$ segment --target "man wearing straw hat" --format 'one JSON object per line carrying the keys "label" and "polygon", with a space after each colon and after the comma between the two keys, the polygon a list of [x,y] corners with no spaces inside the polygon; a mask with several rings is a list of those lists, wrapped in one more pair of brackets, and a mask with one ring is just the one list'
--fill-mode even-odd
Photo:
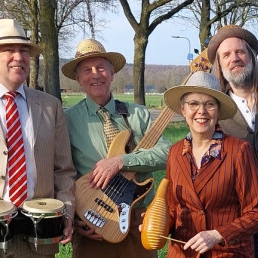
{"label": "man wearing straw hat", "polygon": [[[4,216],[0,216],[5,219],[10,211],[3,208],[12,204],[20,212],[13,218],[9,224],[10,237],[6,236],[8,241],[0,243],[0,257],[17,257],[21,258],[54,257],[58,251],[59,241],[63,238],[61,243],[65,244],[72,240],[72,220],[74,212],[74,203],[73,186],[76,173],[72,162],[69,139],[65,118],[60,101],[53,96],[27,87],[25,82],[29,74],[30,62],[30,57],[39,55],[43,50],[39,46],[30,42],[23,29],[17,21],[12,19],[0,19],[0,146],[0,196],[1,200],[0,209]],[[68,223],[64,231],[64,236],[42,243],[32,240],[35,231],[27,226],[33,224],[31,218],[24,215],[21,211],[25,202],[32,201],[36,198],[56,198],[63,202],[67,209]],[[1,241],[4,240],[2,235]]]}
{"label": "man wearing straw hat", "polygon": [[[136,172],[136,181],[142,182],[151,177],[153,171],[165,168],[168,150],[171,144],[162,137],[158,137],[157,142],[152,148],[147,149],[141,148],[137,151],[133,151],[135,146],[143,137],[151,125],[151,120],[149,111],[144,107],[139,105],[126,103],[114,100],[111,90],[111,83],[115,74],[124,67],[126,61],[122,54],[115,52],[107,52],[101,43],[93,39],[82,40],[78,45],[77,51],[74,59],[63,66],[62,71],[65,76],[73,80],[77,81],[87,95],[85,99],[65,111],[67,119],[72,151],[73,159],[79,178],[91,172],[90,183],[92,189],[107,189],[111,180],[117,176],[120,170],[125,173],[133,171]],[[153,188],[147,196],[139,201],[132,209],[130,221],[131,225],[129,232],[125,239],[117,243],[111,243],[105,240],[84,222],[79,220],[75,220],[75,231],[73,243],[73,257],[84,257],[85,255],[90,258],[140,257],[145,258],[156,257],[156,251],[146,251],[141,244],[140,234],[138,230],[138,225],[142,222],[141,214],[152,199],[154,195]],[[105,137],[103,124],[105,122],[99,112],[100,109],[108,112],[113,124],[118,131],[127,130],[131,130],[133,138],[129,153],[107,157],[108,151],[108,147]],[[120,148],[119,144],[114,148]]]}
{"label": "man wearing straw hat", "polygon": [[[257,116],[258,94],[257,90],[258,84],[258,70],[257,66],[258,40],[251,32],[236,25],[228,25],[221,28],[212,38],[209,44],[207,53],[210,61],[213,65],[215,75],[219,78],[222,91],[227,93],[235,102],[238,108],[236,115],[231,119],[221,121],[221,125],[225,133],[247,140],[253,147],[257,157],[258,155],[258,114]],[[255,239],[256,257],[258,257],[258,234],[253,238]]]}

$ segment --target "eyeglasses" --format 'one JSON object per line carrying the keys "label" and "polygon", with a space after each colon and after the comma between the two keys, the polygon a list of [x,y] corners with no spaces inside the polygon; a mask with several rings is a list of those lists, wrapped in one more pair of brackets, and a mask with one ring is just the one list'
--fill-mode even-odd
{"label": "eyeglasses", "polygon": [[210,100],[205,102],[201,102],[193,100],[191,101],[185,102],[183,103],[187,103],[189,108],[193,111],[197,111],[200,107],[200,105],[203,105],[204,106],[206,110],[213,110],[217,108],[218,107],[218,103],[215,101]]}

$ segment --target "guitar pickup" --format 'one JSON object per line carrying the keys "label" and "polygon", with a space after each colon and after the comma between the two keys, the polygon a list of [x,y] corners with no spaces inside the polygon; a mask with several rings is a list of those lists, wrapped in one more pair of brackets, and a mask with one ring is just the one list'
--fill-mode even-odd
{"label": "guitar pickup", "polygon": [[98,227],[101,228],[103,227],[106,221],[105,220],[105,219],[96,212],[91,209],[90,209],[85,212],[84,216],[89,222]]}
{"label": "guitar pickup", "polygon": [[107,211],[112,213],[114,211],[111,206],[107,205],[105,202],[98,198],[97,199],[96,197],[95,202],[102,207]]}

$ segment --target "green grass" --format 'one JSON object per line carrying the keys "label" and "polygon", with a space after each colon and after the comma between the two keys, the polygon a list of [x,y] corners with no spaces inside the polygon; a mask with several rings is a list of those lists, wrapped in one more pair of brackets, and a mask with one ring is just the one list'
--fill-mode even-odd
{"label": "green grass", "polygon": [[[171,143],[174,143],[181,139],[188,133],[188,128],[183,120],[179,122],[173,122],[168,125],[164,130],[163,134],[166,138],[170,140]],[[65,107],[67,107],[75,104],[86,96],[82,95],[83,94],[78,95],[68,96],[62,94],[63,103]],[[147,105],[152,105],[153,108],[159,108],[160,106],[161,100],[163,97],[159,95],[146,95],[146,101]],[[54,257],[59,258],[71,258],[72,249],[71,244],[64,246],[60,245],[60,252]],[[155,188],[157,188],[160,182],[165,176],[165,170],[161,170],[154,173],[155,184]],[[133,95],[115,95],[115,99],[116,98],[122,101],[133,102]],[[164,248],[158,251],[158,258],[165,258],[167,253],[167,245]]]}
{"label": "green grass", "polygon": [[[62,93],[62,97],[63,107],[67,108],[68,107],[72,106],[79,102],[80,100],[84,99],[86,95],[83,93]],[[146,103],[146,107],[151,108],[160,108],[164,107],[164,104],[163,95],[160,95],[156,94],[154,95],[146,95],[145,99]],[[134,101],[134,96],[131,94],[114,94],[114,97],[117,99],[131,103],[135,102]]]}

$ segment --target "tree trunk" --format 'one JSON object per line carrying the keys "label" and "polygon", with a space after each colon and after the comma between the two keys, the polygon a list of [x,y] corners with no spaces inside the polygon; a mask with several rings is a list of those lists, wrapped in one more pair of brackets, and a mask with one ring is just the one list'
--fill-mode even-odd
{"label": "tree trunk", "polygon": [[211,9],[210,0],[202,0],[202,7],[200,23],[199,37],[201,45],[201,52],[206,48],[207,48],[209,41],[208,41],[211,35],[210,34],[211,26],[210,15]]}
{"label": "tree trunk", "polygon": [[[31,0],[30,4],[30,8],[31,12],[30,11],[31,17],[31,30],[30,41],[37,44],[39,43],[39,33],[38,14],[38,1],[36,0]],[[31,58],[30,67],[30,72],[29,83],[29,87],[37,89],[41,89],[40,88],[38,84],[39,70],[39,56],[37,56]]]}
{"label": "tree trunk", "polygon": [[58,34],[57,29],[55,25],[55,21],[56,1],[54,0],[40,0],[40,21],[41,41],[43,48],[43,54],[44,58],[43,61],[44,75],[44,79],[45,91],[55,96],[61,100],[60,84],[59,75],[59,65],[58,42]]}
{"label": "tree trunk", "polygon": [[143,105],[145,105],[145,88],[144,86],[145,82],[144,78],[145,64],[145,59],[146,49],[148,42],[147,36],[145,37],[136,35],[135,33],[134,42],[134,67],[133,71],[134,91],[134,102]]}

